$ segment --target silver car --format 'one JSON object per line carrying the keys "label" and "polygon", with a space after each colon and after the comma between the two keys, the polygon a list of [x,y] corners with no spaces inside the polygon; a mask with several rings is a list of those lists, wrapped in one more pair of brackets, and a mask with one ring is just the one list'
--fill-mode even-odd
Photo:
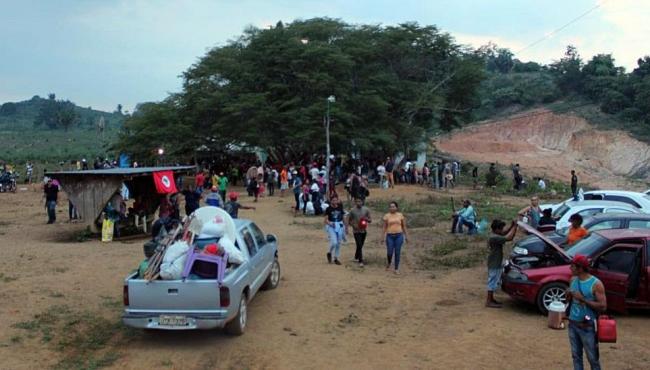
{"label": "silver car", "polygon": [[227,267],[223,281],[219,284],[216,279],[156,280],[150,282],[138,278],[137,272],[129,275],[124,281],[124,312],[122,318],[125,325],[132,327],[145,329],[178,330],[224,328],[230,333],[236,335],[242,335],[247,327],[248,303],[260,289],[273,289],[278,286],[280,279],[280,265],[278,259],[277,238],[273,235],[264,235],[257,225],[250,221],[238,219],[235,222],[237,233],[236,247],[244,254],[244,263]]}

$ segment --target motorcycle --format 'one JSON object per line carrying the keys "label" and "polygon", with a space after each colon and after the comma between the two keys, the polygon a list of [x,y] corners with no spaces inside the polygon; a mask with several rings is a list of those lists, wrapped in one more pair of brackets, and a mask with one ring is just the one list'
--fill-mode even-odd
{"label": "motorcycle", "polygon": [[17,179],[19,176],[19,174],[15,172],[4,172],[0,177],[0,192],[10,192],[15,193],[17,189]]}

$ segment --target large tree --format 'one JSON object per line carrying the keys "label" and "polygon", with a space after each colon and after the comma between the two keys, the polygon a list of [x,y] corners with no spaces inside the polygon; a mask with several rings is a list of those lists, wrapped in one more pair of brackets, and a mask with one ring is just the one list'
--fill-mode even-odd
{"label": "large tree", "polygon": [[[354,26],[325,17],[285,24],[280,23],[269,29],[248,28],[237,40],[211,50],[183,74],[183,91],[171,98],[128,119],[118,147],[128,151],[135,151],[134,144],[158,145],[153,132],[180,127],[187,130],[179,145],[186,148],[204,146],[215,150],[233,144],[263,148],[279,159],[318,152],[324,149],[323,123],[328,96],[334,95],[337,101],[331,105],[332,143],[334,152],[363,151],[407,151],[425,140],[433,129],[451,129],[470,119],[469,110],[480,103],[475,92],[483,78],[484,66],[472,51],[461,48],[450,35],[439,31],[436,27],[409,23],[388,27],[365,25]],[[190,149],[184,153],[191,156]]]}

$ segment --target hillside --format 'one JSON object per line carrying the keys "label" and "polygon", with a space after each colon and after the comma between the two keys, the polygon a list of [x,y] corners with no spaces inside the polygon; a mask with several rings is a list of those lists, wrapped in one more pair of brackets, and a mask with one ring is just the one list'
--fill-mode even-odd
{"label": "hillside", "polygon": [[647,182],[650,159],[650,146],[632,137],[626,132],[618,130],[603,130],[592,124],[583,118],[571,113],[558,114],[546,109],[538,109],[518,114],[506,119],[492,121],[462,129],[437,139],[435,144],[438,149],[466,160],[480,162],[497,162],[504,165],[519,163],[525,175],[529,177],[541,177],[564,181],[568,180],[572,169],[577,170],[582,182],[599,187],[626,187],[646,190],[642,182]]}
{"label": "hillside", "polygon": [[[17,130],[32,129],[41,109],[50,100],[37,95],[28,100],[17,102],[7,102],[0,105],[0,130]],[[124,116],[118,113],[110,113],[98,110],[92,109],[92,107],[81,107],[74,104],[74,110],[79,116],[77,127],[84,128],[94,128],[100,118],[103,117],[105,122],[105,127],[120,126],[123,120]]]}
{"label": "hillside", "polygon": [[[108,146],[113,142],[121,126],[125,116],[119,113],[109,113],[93,109],[89,107],[85,108],[66,102],[74,112],[74,124],[66,130],[62,128],[50,128],[45,125],[34,125],[43,106],[51,100],[35,96],[32,99],[20,102],[10,102],[0,105],[0,138],[2,142],[0,149],[0,160],[17,164],[21,164],[28,160],[36,162],[44,166],[48,164],[106,155]],[[97,127],[102,117],[104,121],[104,128],[102,133]]]}

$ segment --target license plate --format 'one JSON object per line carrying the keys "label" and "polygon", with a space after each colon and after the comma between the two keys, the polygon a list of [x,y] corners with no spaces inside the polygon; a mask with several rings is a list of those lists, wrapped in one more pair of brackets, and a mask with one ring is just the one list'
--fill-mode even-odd
{"label": "license plate", "polygon": [[186,326],[187,324],[187,319],[185,316],[171,315],[160,315],[159,320],[159,325],[164,326]]}

